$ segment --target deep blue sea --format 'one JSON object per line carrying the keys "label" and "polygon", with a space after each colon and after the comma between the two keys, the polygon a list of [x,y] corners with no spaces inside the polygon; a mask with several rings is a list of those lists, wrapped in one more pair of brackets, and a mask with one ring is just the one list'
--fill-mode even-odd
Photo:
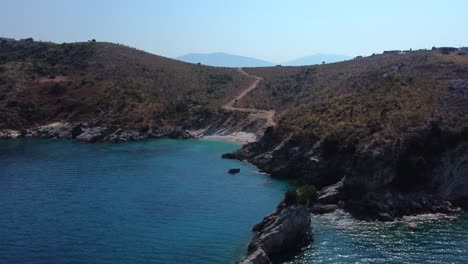
{"label": "deep blue sea", "polygon": [[[251,236],[250,228],[274,209],[290,185],[286,182],[274,180],[257,172],[253,166],[243,162],[221,159],[219,155],[236,149],[240,145],[211,141],[179,140],[155,140],[118,144],[84,144],[67,141],[39,140],[37,139],[0,141],[0,263],[84,263],[178,263],[229,264],[243,256]],[[402,223],[368,223],[354,220],[346,214],[338,212],[322,216],[313,216],[312,225],[315,240],[303,253],[286,263],[468,263],[468,214],[458,219],[410,219]],[[240,174],[232,175],[225,172],[232,167],[242,168]]]}
{"label": "deep blue sea", "polygon": [[[254,167],[244,162],[220,159],[220,155],[237,149],[240,145],[218,142],[187,140],[157,140],[118,144],[84,144],[67,141],[37,140],[0,141],[0,263],[81,263],[85,264],[116,263],[231,263],[244,255],[252,234],[250,229],[277,206],[288,186],[287,182],[275,181],[266,175],[258,173]],[[241,173],[234,175],[228,174],[227,170],[233,167],[241,168]]]}

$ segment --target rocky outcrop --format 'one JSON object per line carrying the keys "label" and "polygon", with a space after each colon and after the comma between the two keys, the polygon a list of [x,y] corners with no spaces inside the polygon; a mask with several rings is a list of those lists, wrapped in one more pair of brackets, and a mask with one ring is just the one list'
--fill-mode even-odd
{"label": "rocky outcrop", "polygon": [[343,193],[347,201],[347,210],[357,217],[387,220],[407,215],[422,213],[445,213],[450,214],[457,213],[461,210],[451,203],[461,200],[466,200],[468,196],[468,137],[467,131],[455,132],[440,129],[436,122],[425,126],[408,129],[397,141],[373,143],[356,154],[349,174],[343,180]]}
{"label": "rocky outcrop", "polygon": [[89,142],[91,143],[96,142],[104,138],[107,133],[108,133],[107,128],[97,126],[99,127],[93,127],[85,128],[82,133],[78,135],[75,139],[76,140],[82,142]]}
{"label": "rocky outcrop", "polygon": [[195,130],[192,133],[198,137],[209,136],[225,136],[241,132],[256,134],[261,133],[265,125],[266,121],[262,119],[257,118],[246,112],[220,111],[212,116],[209,121],[205,120],[205,121],[195,125],[196,126],[190,125],[190,127],[199,127]]}
{"label": "rocky outcrop", "polygon": [[104,141],[113,142],[120,142],[135,141],[147,139],[149,135],[147,133],[143,133],[139,131],[135,130],[130,130],[118,129],[112,133],[104,138]]}
{"label": "rocky outcrop", "polygon": [[343,183],[344,177],[343,179],[336,183],[332,185],[325,187],[321,190],[318,192],[318,196],[317,200],[319,203],[326,204],[336,204],[341,200],[344,198],[342,193]]}
{"label": "rocky outcrop", "polygon": [[0,139],[1,139],[17,138],[21,136],[21,131],[8,129],[3,129],[5,130],[0,130]]}
{"label": "rocky outcrop", "polygon": [[24,136],[29,137],[50,138],[71,139],[72,137],[72,132],[74,128],[76,125],[71,123],[65,122],[66,123],[59,122],[55,122],[46,125],[40,126],[30,129],[28,129],[24,130]]}
{"label": "rocky outcrop", "polygon": [[261,248],[258,249],[248,254],[249,255],[242,260],[237,263],[239,264],[269,264],[272,262],[271,261],[266,254]]}
{"label": "rocky outcrop", "polygon": [[185,139],[193,137],[188,131],[180,128],[156,128],[152,127],[141,130],[126,128],[118,128],[110,126],[100,125],[95,125],[84,123],[55,122],[53,123],[19,131],[6,129],[0,130],[0,138],[12,138],[29,137],[42,138],[65,139],[75,139],[76,141],[93,143],[96,142],[122,142],[143,140],[149,138],[160,138],[165,137],[177,139]]}
{"label": "rocky outcrop", "polygon": [[391,141],[374,141],[358,150],[353,157],[353,162],[348,174],[345,178],[343,187],[348,196],[355,197],[384,188],[391,188],[405,192],[432,191],[451,177],[445,177],[441,173],[455,167],[457,178],[465,178],[468,173],[467,166],[463,165],[466,158],[465,153],[468,140],[468,131],[455,132],[440,129],[438,123],[432,123],[425,126],[410,128],[403,132],[397,140]]}
{"label": "rocky outcrop", "polygon": [[270,128],[265,131],[265,135],[258,141],[244,146],[239,150],[232,153],[224,154],[222,158],[227,158],[243,160],[247,160],[269,174],[273,177],[280,178],[299,179],[319,187],[326,186],[335,183],[341,179],[345,173],[344,169],[349,161],[350,151],[345,147],[341,147],[332,139],[319,142],[317,138],[297,135],[296,139],[285,142],[281,138],[273,128]]}
{"label": "rocky outcrop", "polygon": [[[467,204],[468,192],[468,130],[452,131],[439,122],[433,121],[427,125],[409,128],[403,131],[397,139],[372,139],[366,143],[362,142],[355,145],[341,145],[340,140],[326,138],[319,141],[313,137],[298,136],[284,140],[273,130],[267,131],[260,141],[246,145],[236,152],[223,155],[223,157],[247,160],[274,177],[291,178],[322,188],[318,194],[318,203],[324,205],[334,204],[362,219],[376,219],[387,221],[407,215],[423,213],[456,213],[460,211],[456,205]],[[315,211],[329,211],[322,208]]]}
{"label": "rocky outcrop", "polygon": [[338,209],[338,206],[336,205],[330,204],[324,205],[320,204],[316,204],[310,209],[311,213],[316,214],[325,214],[333,212]]}
{"label": "rocky outcrop", "polygon": [[437,195],[428,194],[424,192],[414,193],[405,193],[387,192],[383,193],[375,192],[371,192],[358,199],[346,200],[345,210],[349,212],[355,217],[360,219],[369,220],[377,219],[383,221],[392,221],[395,219],[408,215],[431,213],[456,214],[460,213],[462,209]]}
{"label": "rocky outcrop", "polygon": [[436,186],[436,193],[445,199],[455,201],[464,200],[468,200],[468,141],[461,144],[443,154],[435,170],[434,184],[432,185]]}
{"label": "rocky outcrop", "polygon": [[282,202],[275,212],[264,218],[263,221],[254,226],[253,230],[256,234],[248,246],[248,252],[247,257],[243,259],[240,263],[246,264],[253,263],[270,263],[279,255],[292,251],[297,250],[307,245],[311,241],[310,214],[308,208],[303,205],[286,205]]}

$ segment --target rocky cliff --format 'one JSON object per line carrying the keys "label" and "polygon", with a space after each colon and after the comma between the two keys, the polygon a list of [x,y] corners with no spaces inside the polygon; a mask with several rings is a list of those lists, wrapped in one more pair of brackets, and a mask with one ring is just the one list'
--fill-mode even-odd
{"label": "rocky cliff", "polygon": [[253,230],[256,234],[248,246],[248,255],[238,264],[268,264],[277,257],[283,254],[300,249],[310,243],[312,239],[310,224],[310,214],[306,206],[297,204],[291,205],[286,205],[283,201],[278,207],[275,212],[264,218],[261,222],[254,226]]}
{"label": "rocky cliff", "polygon": [[259,142],[252,143],[233,153],[222,155],[226,158],[235,158],[252,162],[261,169],[275,177],[296,179],[303,183],[309,183],[323,188],[318,199],[322,204],[340,204],[343,208],[359,218],[389,220],[406,215],[431,212],[438,212],[451,214],[460,212],[458,205],[463,205],[468,197],[467,187],[468,180],[467,159],[466,155],[468,139],[467,129],[460,132],[442,130],[438,124],[433,122],[425,126],[411,128],[401,134],[401,137],[394,141],[376,141],[360,146],[340,145],[340,142],[333,139],[280,142],[271,128]]}

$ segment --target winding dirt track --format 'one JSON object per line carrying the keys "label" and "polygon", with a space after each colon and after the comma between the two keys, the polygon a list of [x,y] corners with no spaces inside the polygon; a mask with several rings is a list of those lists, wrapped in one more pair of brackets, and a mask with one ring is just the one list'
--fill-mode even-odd
{"label": "winding dirt track", "polygon": [[240,100],[244,97],[251,91],[255,89],[260,81],[263,80],[262,78],[254,75],[249,74],[241,68],[236,68],[240,73],[255,80],[244,90],[236,97],[232,100],[222,106],[222,109],[229,111],[243,112],[250,113],[250,116],[260,119],[266,119],[266,127],[271,126],[275,126],[274,118],[275,112],[274,110],[263,110],[251,108],[239,108],[234,106],[235,103]]}

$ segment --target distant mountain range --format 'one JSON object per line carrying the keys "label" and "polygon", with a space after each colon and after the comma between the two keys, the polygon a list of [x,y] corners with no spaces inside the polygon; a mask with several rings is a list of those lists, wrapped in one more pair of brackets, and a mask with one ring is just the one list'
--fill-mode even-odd
{"label": "distant mountain range", "polygon": [[191,63],[200,63],[206,65],[222,67],[262,67],[273,66],[274,64],[260,59],[249,57],[235,55],[224,53],[209,53],[205,54],[199,53],[192,53],[182,56],[176,57],[175,59]]}
{"label": "distant mountain range", "polygon": [[331,63],[343,61],[353,59],[353,57],[351,56],[336,54],[315,54],[313,55],[307,56],[295,59],[284,63],[284,65],[291,66],[298,66],[309,65],[320,64],[323,62],[327,63]]}
{"label": "distant mountain range", "polygon": [[221,53],[193,53],[177,57],[175,59],[191,63],[200,63],[206,65],[222,67],[264,67],[273,66],[279,64],[286,66],[296,66],[320,64],[323,62],[330,63],[352,59],[353,57],[345,55],[333,54],[316,54],[299,58],[282,63],[274,63],[255,58],[229,54],[219,52]]}

